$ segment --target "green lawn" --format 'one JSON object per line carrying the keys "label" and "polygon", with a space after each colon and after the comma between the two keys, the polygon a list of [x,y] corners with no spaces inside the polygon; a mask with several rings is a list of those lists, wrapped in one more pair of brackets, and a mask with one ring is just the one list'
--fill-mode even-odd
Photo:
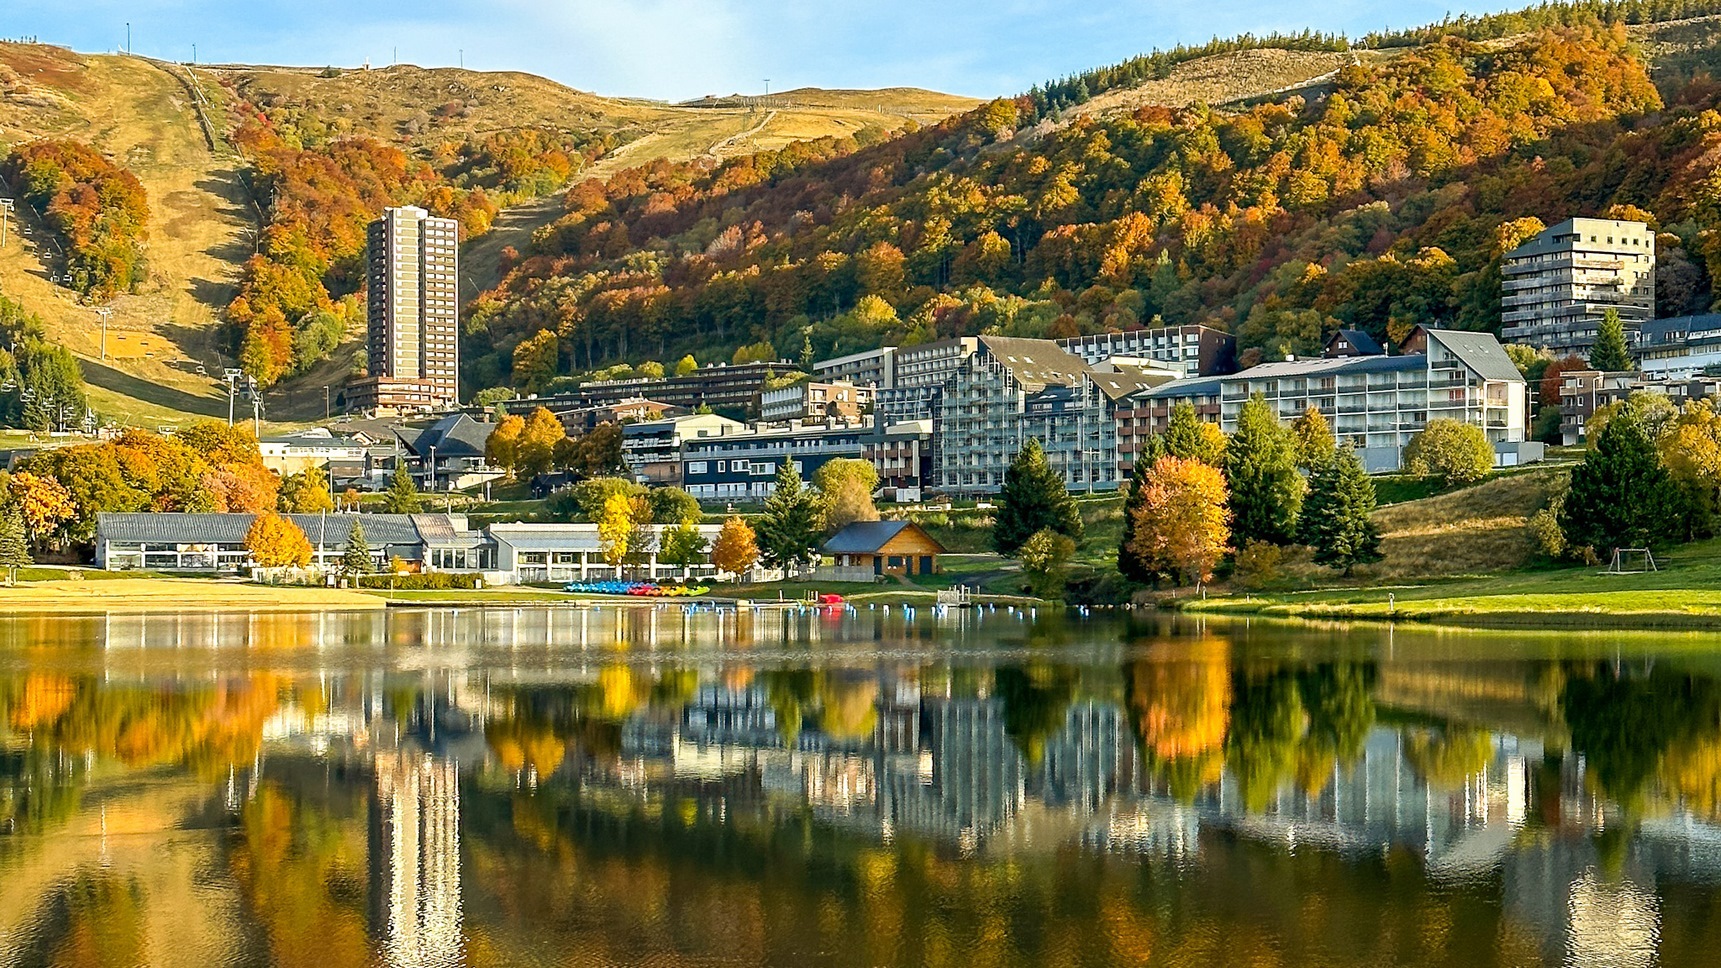
{"label": "green lawn", "polygon": [[1216,598],[1185,604],[1185,609],[1296,618],[1390,618],[1472,624],[1530,624],[1584,627],[1713,627],[1721,625],[1721,539],[1686,545],[1657,560],[1661,571],[1614,575],[1597,566],[1564,567],[1452,581],[1389,585],[1279,594]]}

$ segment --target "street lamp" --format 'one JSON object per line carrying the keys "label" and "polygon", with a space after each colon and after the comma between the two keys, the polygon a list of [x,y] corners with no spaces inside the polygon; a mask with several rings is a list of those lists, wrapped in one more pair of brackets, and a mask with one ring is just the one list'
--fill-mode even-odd
{"label": "street lamp", "polygon": [[105,362],[106,356],[106,348],[109,322],[113,311],[111,307],[104,306],[94,310],[101,320],[102,332],[100,350],[100,359]]}

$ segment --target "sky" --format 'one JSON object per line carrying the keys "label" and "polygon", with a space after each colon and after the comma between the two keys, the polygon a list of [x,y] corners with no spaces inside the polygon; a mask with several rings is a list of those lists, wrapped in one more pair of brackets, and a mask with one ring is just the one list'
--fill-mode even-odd
{"label": "sky", "polygon": [[1115,62],[1149,50],[1248,32],[1315,30],[1359,35],[1378,28],[1421,25],[1461,11],[1480,12],[1526,6],[1529,1],[1329,0],[1313,7],[1269,0],[1100,0],[1077,4],[1029,0],[347,0],[6,0],[0,16],[0,38],[32,37],[90,53],[124,48],[129,20],[134,52],[167,59],[212,62],[350,66],[399,63],[532,72],[598,94],[679,100],[710,94],[750,93],[799,87],[858,88],[913,86],[979,97],[1016,94],[1036,82]]}

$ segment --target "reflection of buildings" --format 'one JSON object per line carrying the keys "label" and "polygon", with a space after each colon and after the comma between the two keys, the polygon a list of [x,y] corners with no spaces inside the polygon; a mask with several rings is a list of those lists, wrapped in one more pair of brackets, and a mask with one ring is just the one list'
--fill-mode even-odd
{"label": "reflection of buildings", "polygon": [[379,755],[375,762],[375,798],[372,811],[372,853],[371,864],[373,917],[389,965],[401,968],[459,964],[463,962],[459,827],[459,781],[455,763],[404,750]]}

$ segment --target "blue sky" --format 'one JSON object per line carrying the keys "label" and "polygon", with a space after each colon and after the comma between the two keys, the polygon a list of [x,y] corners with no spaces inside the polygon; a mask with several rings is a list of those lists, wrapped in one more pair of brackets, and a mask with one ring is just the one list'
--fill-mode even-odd
{"label": "blue sky", "polygon": [[769,77],[772,88],[917,86],[976,96],[1018,93],[1036,81],[1116,61],[1147,50],[1249,31],[1317,29],[1350,33],[1432,22],[1451,12],[1516,8],[1528,1],[1494,3],[1334,0],[1313,7],[1265,0],[1136,0],[1072,4],[1035,0],[491,0],[481,3],[446,0],[125,0],[9,0],[0,19],[0,36],[31,36],[90,52],[122,47],[130,20],[134,50],[172,59],[209,61],[350,66],[400,62],[492,70],[525,70],[603,94],[681,99],[709,93],[758,92]]}

